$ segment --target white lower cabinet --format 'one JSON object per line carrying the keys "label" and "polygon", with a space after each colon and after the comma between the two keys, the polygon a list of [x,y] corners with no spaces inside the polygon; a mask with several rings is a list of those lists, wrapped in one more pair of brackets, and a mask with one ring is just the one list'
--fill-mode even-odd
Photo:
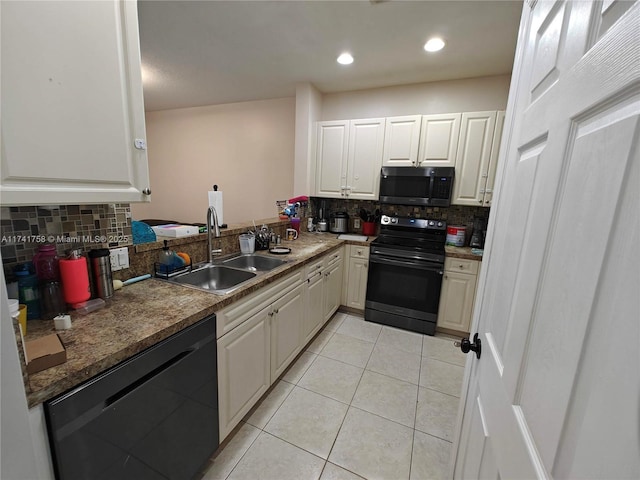
{"label": "white lower cabinet", "polygon": [[344,272],[344,283],[342,303],[346,306],[355,309],[364,310],[365,306],[369,257],[369,247],[353,245],[347,245],[347,260]]}
{"label": "white lower cabinet", "polygon": [[438,327],[469,334],[476,289],[477,277],[480,261],[452,258],[445,258],[445,269],[441,292],[437,323]]}
{"label": "white lower cabinet", "polygon": [[269,313],[271,332],[271,379],[274,380],[279,377],[299,352],[302,346],[302,337],[304,312],[303,293],[303,286],[299,285],[279,300],[274,303]]}
{"label": "white lower cabinet", "polygon": [[305,311],[303,331],[303,344],[308,343],[315,335],[324,324],[324,304],[323,299],[324,285],[322,268],[323,266],[323,259],[308,265],[306,269],[305,306]]}
{"label": "white lower cabinet", "polygon": [[286,369],[299,353],[340,306],[341,297],[344,248],[340,248],[332,252],[285,277],[226,307],[217,313],[218,357],[219,420],[220,442],[229,434],[268,389]]}
{"label": "white lower cabinet", "polygon": [[302,271],[298,270],[284,278],[265,287],[237,302],[233,303],[216,314],[218,339],[217,343],[220,441],[224,439],[242,419],[266,391],[277,377],[297,354],[302,345],[302,317],[304,313],[302,298]]}
{"label": "white lower cabinet", "polygon": [[270,368],[271,346],[268,309],[264,309],[253,316],[240,326],[218,340],[217,348],[218,366],[219,429],[221,441],[226,437],[267,390],[271,384],[270,377]]}
{"label": "white lower cabinet", "polygon": [[328,321],[337,310],[341,303],[343,281],[343,261],[344,249],[342,246],[338,251],[325,257],[324,280],[324,322]]}

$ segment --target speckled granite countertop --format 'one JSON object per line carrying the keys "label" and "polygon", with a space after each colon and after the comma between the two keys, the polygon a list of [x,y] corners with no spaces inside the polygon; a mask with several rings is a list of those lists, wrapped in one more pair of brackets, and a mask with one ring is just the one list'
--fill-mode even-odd
{"label": "speckled granite countertop", "polygon": [[[152,279],[127,286],[115,292],[108,306],[84,316],[71,313],[73,328],[59,333],[67,351],[67,362],[27,377],[25,385],[29,407],[35,406],[78,385],[111,367],[208,316],[233,302],[286,275],[317,257],[327,253],[343,244],[363,244],[359,242],[338,240],[336,234],[326,233],[319,234],[303,233],[296,241],[283,241],[283,246],[292,248],[291,254],[278,256],[289,263],[257,277],[230,294],[220,296],[156,279]],[[54,333],[53,321],[39,321],[29,321],[27,340]]]}
{"label": "speckled granite countertop", "polygon": [[469,247],[458,247],[447,245],[445,247],[445,253],[447,257],[466,259],[482,261],[482,255],[477,255],[472,253],[472,249]]}

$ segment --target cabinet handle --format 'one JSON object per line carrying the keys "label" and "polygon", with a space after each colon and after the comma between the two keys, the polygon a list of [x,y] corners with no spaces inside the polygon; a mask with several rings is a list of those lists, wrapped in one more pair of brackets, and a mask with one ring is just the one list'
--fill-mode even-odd
{"label": "cabinet handle", "polygon": [[144,189],[143,188],[142,193],[145,195],[150,195],[151,193],[150,187],[149,189],[148,187]]}
{"label": "cabinet handle", "polygon": [[268,313],[268,316],[271,317],[274,315],[274,312],[272,311]]}
{"label": "cabinet handle", "polygon": [[274,313],[277,314],[279,313],[279,309],[275,309]]}

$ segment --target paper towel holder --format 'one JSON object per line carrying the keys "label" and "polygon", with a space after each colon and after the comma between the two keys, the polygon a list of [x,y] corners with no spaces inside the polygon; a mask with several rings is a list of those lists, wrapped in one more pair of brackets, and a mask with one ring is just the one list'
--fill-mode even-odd
{"label": "paper towel holder", "polygon": [[[218,187],[219,188],[217,184],[214,184],[213,187],[213,191],[216,192],[218,191]],[[225,223],[219,225],[219,228],[227,228],[227,224]]]}

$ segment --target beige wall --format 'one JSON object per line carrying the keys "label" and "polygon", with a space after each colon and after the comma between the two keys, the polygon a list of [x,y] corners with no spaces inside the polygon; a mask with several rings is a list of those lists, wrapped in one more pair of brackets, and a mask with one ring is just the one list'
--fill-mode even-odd
{"label": "beige wall", "polygon": [[224,223],[233,223],[276,216],[276,201],[293,197],[295,112],[295,98],[270,100],[151,112],[146,115],[147,142],[152,199],[150,204],[131,204],[132,219],[157,218],[186,222],[205,222],[209,191],[214,183],[219,185],[224,194]]}
{"label": "beige wall", "polygon": [[322,120],[336,120],[393,116],[491,110],[505,110],[507,102],[510,79],[510,75],[488,77],[425,83],[329,94],[323,95],[322,112]]}

